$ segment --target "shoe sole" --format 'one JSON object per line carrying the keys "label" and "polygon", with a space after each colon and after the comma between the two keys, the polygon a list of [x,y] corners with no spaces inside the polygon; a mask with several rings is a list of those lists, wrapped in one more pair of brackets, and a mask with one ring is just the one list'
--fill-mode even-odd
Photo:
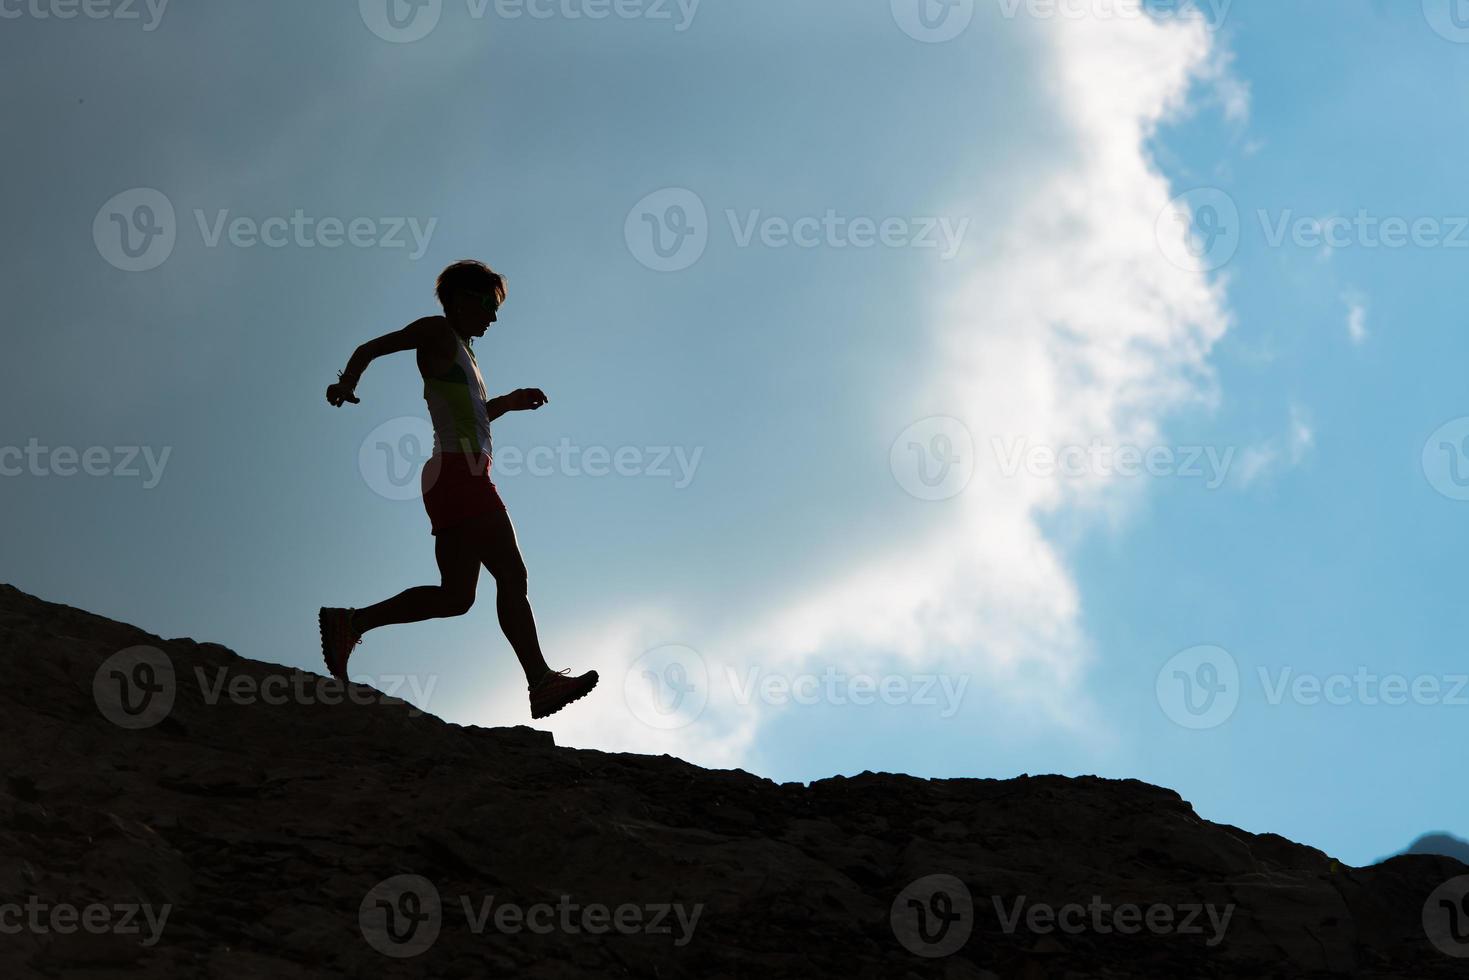
{"label": "shoe sole", "polygon": [[322,653],[322,658],[329,675],[339,680],[344,679],[333,666],[330,653],[331,648],[328,637],[327,616],[327,609],[324,607],[319,610],[318,617],[319,632],[321,641]]}
{"label": "shoe sole", "polygon": [[601,679],[593,670],[591,683],[585,690],[548,710],[537,710],[533,705],[532,710],[532,718],[537,721],[555,714],[566,707],[585,697],[595,689]]}

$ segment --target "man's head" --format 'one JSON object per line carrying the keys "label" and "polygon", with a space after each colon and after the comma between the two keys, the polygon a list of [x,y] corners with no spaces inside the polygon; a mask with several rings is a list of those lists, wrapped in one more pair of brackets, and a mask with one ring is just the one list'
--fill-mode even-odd
{"label": "man's head", "polygon": [[506,297],[505,279],[478,260],[461,260],[450,265],[441,272],[436,282],[436,294],[451,326],[462,335],[468,337],[483,336],[490,324],[496,322],[498,309]]}

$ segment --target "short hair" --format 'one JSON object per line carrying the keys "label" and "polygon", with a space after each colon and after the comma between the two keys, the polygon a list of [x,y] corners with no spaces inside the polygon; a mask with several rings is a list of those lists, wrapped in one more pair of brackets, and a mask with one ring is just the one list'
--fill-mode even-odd
{"label": "short hair", "polygon": [[503,303],[506,296],[506,283],[503,276],[495,272],[482,261],[467,259],[455,262],[444,269],[437,278],[435,292],[440,303],[447,311],[448,301],[459,292],[477,292],[495,295],[497,302]]}

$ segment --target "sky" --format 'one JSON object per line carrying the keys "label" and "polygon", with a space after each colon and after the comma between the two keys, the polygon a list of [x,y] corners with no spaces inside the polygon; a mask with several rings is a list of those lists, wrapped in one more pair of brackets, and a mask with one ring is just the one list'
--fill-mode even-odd
{"label": "sky", "polygon": [[[1458,303],[1469,221],[1458,163],[1468,151],[1469,13],[1454,0],[1129,3],[1124,0],[621,0],[374,0],[236,5],[8,0],[0,4],[0,118],[8,135],[5,358],[0,363],[0,581],[171,637],[194,636],[276,664],[318,670],[317,607],[365,605],[436,578],[428,523],[414,489],[427,429],[417,372],[406,356],[373,364],[352,407],[330,409],[322,394],[358,344],[434,311],[433,278],[451,260],[480,257],[508,276],[510,298],[476,352],[492,392],[540,386],[551,404],[495,423],[495,478],[517,526],[548,660],[603,676],[593,696],[545,723],[562,745],[671,755],[788,781],[875,770],[989,779],[1050,772],[1139,779],[1175,789],[1207,819],[1304,841],[1354,865],[1372,862],[1431,830],[1469,836],[1463,782],[1447,776],[1469,706],[1458,591],[1469,504],[1469,342]],[[470,616],[376,631],[353,656],[353,675],[461,725],[529,724],[523,679],[497,627],[488,576]]]}

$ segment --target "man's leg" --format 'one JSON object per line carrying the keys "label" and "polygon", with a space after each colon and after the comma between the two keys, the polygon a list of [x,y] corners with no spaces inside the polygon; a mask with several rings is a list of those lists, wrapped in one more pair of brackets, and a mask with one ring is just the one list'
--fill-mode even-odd
{"label": "man's leg", "polygon": [[547,717],[588,694],[598,684],[598,673],[594,670],[575,677],[566,676],[568,672],[553,672],[547,665],[540,649],[534,618],[528,598],[526,570],[509,516],[502,510],[486,516],[481,526],[482,558],[485,567],[494,575],[497,585],[497,609],[502,630],[516,652],[527,679],[532,717],[536,719]]}
{"label": "man's leg", "polygon": [[475,601],[480,562],[481,546],[470,525],[462,525],[442,531],[436,538],[435,553],[441,576],[441,585],[411,588],[390,599],[354,612],[351,619],[352,631],[360,635],[382,626],[461,616],[468,612]]}
{"label": "man's leg", "polygon": [[501,629],[517,655],[529,684],[535,684],[551,672],[540,648],[533,611],[528,599],[527,572],[508,513],[500,509],[476,521],[480,549],[478,554],[485,567],[495,577],[497,589],[496,606]]}

